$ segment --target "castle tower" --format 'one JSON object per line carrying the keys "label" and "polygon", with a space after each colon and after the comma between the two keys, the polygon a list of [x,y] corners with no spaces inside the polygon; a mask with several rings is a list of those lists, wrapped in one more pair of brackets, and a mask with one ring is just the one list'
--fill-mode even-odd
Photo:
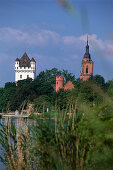
{"label": "castle tower", "polygon": [[60,91],[58,90],[61,89],[62,89],[64,85],[64,77],[62,76],[56,76],[56,92]]}
{"label": "castle tower", "polygon": [[34,58],[31,59],[31,61],[26,53],[24,53],[24,54],[19,60],[18,57],[15,61],[15,80],[16,84],[19,80],[27,79],[28,78],[32,78],[34,80],[36,76],[36,60],[35,62]]}
{"label": "castle tower", "polygon": [[84,58],[82,59],[81,70],[80,75],[80,79],[83,79],[81,80],[86,81],[88,79],[89,79],[90,76],[93,76],[93,60],[92,62],[91,57],[89,52],[88,37],[87,35],[87,40],[86,51],[84,55]]}

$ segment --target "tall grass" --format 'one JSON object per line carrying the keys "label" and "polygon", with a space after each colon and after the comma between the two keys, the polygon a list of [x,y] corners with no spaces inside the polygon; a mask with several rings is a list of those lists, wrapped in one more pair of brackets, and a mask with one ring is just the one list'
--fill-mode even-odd
{"label": "tall grass", "polygon": [[5,125],[1,124],[2,128],[0,132],[0,141],[2,145],[3,152],[5,157],[1,157],[2,161],[4,161],[9,169],[27,169],[25,170],[34,169],[45,169],[51,170],[55,169],[61,170],[65,169],[69,170],[74,169],[78,170],[89,169],[93,170],[98,169],[113,169],[113,157],[112,159],[113,151],[113,103],[111,99],[100,89],[98,87],[92,86],[92,89],[99,93],[103,98],[103,103],[97,107],[93,106],[92,108],[88,103],[86,104],[77,98],[74,102],[68,104],[66,110],[58,110],[52,119],[51,118],[45,119],[47,118],[39,119],[43,117],[35,118],[35,122],[31,125],[27,125],[26,132],[23,128],[22,122],[20,119],[18,126],[22,130],[18,130],[13,124],[8,122],[7,121]]}

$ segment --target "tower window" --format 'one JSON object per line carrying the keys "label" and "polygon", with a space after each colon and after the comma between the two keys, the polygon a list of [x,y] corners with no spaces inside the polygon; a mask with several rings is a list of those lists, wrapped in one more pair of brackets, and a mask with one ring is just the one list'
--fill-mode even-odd
{"label": "tower window", "polygon": [[88,66],[86,66],[86,75],[88,72]]}
{"label": "tower window", "polygon": [[22,75],[20,75],[20,78],[22,78]]}
{"label": "tower window", "polygon": [[27,78],[29,78],[29,75],[27,75]]}

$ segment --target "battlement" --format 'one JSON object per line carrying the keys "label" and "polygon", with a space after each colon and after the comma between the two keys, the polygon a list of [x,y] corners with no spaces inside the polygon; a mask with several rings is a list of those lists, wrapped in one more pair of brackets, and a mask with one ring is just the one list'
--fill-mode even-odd
{"label": "battlement", "polygon": [[56,76],[56,92],[60,90],[58,89],[62,89],[64,84],[64,76]]}
{"label": "battlement", "polygon": [[56,81],[64,81],[64,76],[56,76]]}
{"label": "battlement", "polygon": [[29,78],[32,78],[34,80],[36,76],[36,62],[33,57],[30,61],[30,59],[26,53],[24,53],[24,55],[19,59],[18,57],[15,61],[15,82],[19,82],[17,81],[22,80]]}

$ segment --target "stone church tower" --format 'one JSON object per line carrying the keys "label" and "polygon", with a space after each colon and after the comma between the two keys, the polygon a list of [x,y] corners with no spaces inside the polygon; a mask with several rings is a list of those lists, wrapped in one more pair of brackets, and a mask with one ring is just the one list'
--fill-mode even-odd
{"label": "stone church tower", "polygon": [[32,78],[34,80],[36,76],[36,62],[33,57],[30,61],[30,59],[26,53],[24,53],[24,54],[19,60],[18,57],[15,61],[15,80],[16,84],[19,80],[27,79],[28,78]]}
{"label": "stone church tower", "polygon": [[88,79],[89,79],[90,76],[93,76],[93,60],[92,62],[91,57],[89,52],[88,37],[87,35],[87,40],[86,51],[84,55],[84,59],[83,57],[81,67],[80,78],[81,80],[86,81]]}

